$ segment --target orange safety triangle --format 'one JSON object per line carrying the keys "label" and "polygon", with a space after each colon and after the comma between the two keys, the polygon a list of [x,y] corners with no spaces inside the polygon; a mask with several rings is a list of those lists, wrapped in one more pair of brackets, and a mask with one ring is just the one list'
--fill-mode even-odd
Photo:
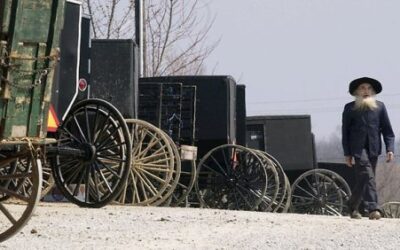
{"label": "orange safety triangle", "polygon": [[50,105],[48,116],[47,129],[50,132],[56,132],[57,129],[59,125],[59,121],[56,114],[54,109],[52,105]]}

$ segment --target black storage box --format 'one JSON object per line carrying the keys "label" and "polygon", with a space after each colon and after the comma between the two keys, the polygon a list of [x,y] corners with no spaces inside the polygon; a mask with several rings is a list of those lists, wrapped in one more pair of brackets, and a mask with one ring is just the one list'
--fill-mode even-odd
{"label": "black storage box", "polygon": [[91,67],[90,96],[108,101],[114,105],[122,114],[126,118],[136,118],[138,105],[138,50],[136,45],[133,40],[113,39],[93,39],[91,46]]}

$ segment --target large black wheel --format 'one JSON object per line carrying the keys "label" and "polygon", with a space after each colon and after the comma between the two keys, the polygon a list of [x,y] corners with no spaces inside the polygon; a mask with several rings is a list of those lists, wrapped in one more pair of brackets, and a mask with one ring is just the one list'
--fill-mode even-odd
{"label": "large black wheel", "polygon": [[206,154],[199,162],[196,175],[195,188],[198,198],[202,207],[237,210],[255,210],[261,202],[266,193],[267,185],[267,175],[265,167],[262,160],[250,149],[237,145],[223,145],[213,149]]}
{"label": "large black wheel", "polygon": [[[4,241],[12,236],[20,230],[28,221],[33,213],[36,206],[39,201],[42,181],[42,175],[40,163],[34,159],[29,151],[26,151],[26,153],[17,158],[0,155],[0,197],[4,198],[0,202],[0,242]],[[24,159],[22,164],[16,164],[20,159]]]}
{"label": "large black wheel", "polygon": [[131,158],[131,143],[129,131],[126,122],[118,110],[108,102],[98,99],[89,99],[80,102],[73,106],[71,110],[61,125],[58,130],[58,154],[53,159],[52,166],[56,185],[67,199],[76,204],[83,207],[103,207],[116,198],[120,193],[126,182],[130,168]]}
{"label": "large black wheel", "polygon": [[291,208],[292,212],[312,214],[331,215],[341,215],[347,210],[346,205],[350,195],[350,188],[342,177],[336,173],[332,171],[324,169],[313,169],[304,173],[296,179],[292,186],[292,206]]}

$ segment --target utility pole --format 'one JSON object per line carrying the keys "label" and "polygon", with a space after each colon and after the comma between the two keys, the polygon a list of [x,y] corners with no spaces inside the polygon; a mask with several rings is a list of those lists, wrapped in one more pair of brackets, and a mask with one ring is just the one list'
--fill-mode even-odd
{"label": "utility pole", "polygon": [[145,49],[145,27],[144,23],[145,17],[145,0],[135,0],[135,41],[139,49],[139,73],[140,77],[146,76],[145,67],[145,56],[146,58]]}

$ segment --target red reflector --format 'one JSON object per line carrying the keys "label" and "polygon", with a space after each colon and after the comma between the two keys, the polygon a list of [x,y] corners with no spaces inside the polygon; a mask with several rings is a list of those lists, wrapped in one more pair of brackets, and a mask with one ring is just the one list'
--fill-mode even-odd
{"label": "red reflector", "polygon": [[79,82],[78,86],[80,91],[85,91],[87,88],[87,84],[88,86],[86,79],[82,78],[79,80]]}

